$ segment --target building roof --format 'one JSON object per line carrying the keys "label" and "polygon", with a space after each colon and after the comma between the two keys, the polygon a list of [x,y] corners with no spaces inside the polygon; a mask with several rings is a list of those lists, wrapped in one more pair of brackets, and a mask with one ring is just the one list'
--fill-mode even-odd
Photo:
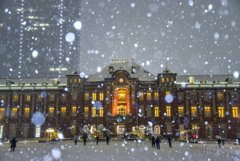
{"label": "building roof", "polygon": [[[154,75],[145,69],[143,68],[135,62],[135,59],[112,59],[112,63],[101,70],[101,71],[89,76],[86,80],[88,82],[99,82],[104,81],[105,78],[112,78],[112,73],[109,72],[109,68],[111,67],[113,68],[113,72],[120,70],[124,70],[128,72],[131,78],[136,78],[140,81],[156,81],[158,77]],[[221,82],[225,82],[229,78],[233,76],[229,74],[227,75],[177,75],[176,80],[178,84],[184,82],[188,83],[189,76],[190,77],[194,77],[194,83],[200,83],[200,81],[206,81],[206,83],[213,83],[213,81]],[[40,86],[43,82],[48,83],[48,87],[53,85],[53,80],[56,79],[60,82],[59,86],[66,86],[67,84],[67,77],[56,78],[52,78],[46,77],[48,78],[12,78],[8,80],[10,80],[15,83],[11,86],[18,86],[18,83],[25,83],[25,87],[26,86],[30,85],[30,83],[35,83]],[[4,79],[0,79],[0,86],[5,86],[8,79],[5,78]],[[169,68],[165,68],[162,73],[171,73],[171,71]],[[233,82],[240,82],[240,78],[232,78]],[[136,70],[135,74],[132,72],[133,66]]]}
{"label": "building roof", "polygon": [[67,79],[66,77],[58,78],[51,78],[47,77],[49,78],[16,78],[12,79],[14,78],[8,79],[0,79],[0,85],[4,85],[5,87],[6,81],[7,80],[12,80],[10,81],[14,82],[13,86],[16,85],[18,85],[18,83],[25,83],[25,86],[30,85],[30,83],[42,84],[43,82],[48,83],[49,86],[53,85],[53,80],[56,79],[60,82],[60,85],[66,85],[67,83]]}
{"label": "building roof", "polygon": [[[105,77],[106,78],[111,78],[112,76],[113,75],[109,73],[109,67],[113,67],[114,68],[113,72],[117,71],[118,70],[124,70],[128,72],[131,78],[137,78],[141,81],[156,81],[156,76],[155,76],[151,73],[136,63],[134,59],[113,59],[111,64],[106,67],[99,72],[94,74],[90,76],[89,77],[87,81],[92,82],[99,81],[103,81]],[[136,73],[132,73],[132,67],[136,67]]]}
{"label": "building roof", "polygon": [[[230,76],[231,77],[233,76],[229,74],[230,75],[177,75],[176,81],[180,83],[183,82],[188,82],[188,78],[191,77],[195,78],[194,79],[194,82],[206,81],[209,82],[217,81],[222,82],[226,82],[226,78],[227,80]],[[233,78],[233,82],[240,82],[240,78]]]}

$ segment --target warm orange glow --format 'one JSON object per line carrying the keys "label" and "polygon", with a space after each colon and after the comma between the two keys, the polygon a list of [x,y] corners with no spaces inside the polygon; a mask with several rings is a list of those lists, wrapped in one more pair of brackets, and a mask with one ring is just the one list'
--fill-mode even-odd
{"label": "warm orange glow", "polygon": [[114,94],[114,100],[112,110],[112,115],[114,116],[118,114],[119,113],[118,108],[118,107],[122,106],[120,105],[126,106],[126,114],[130,112],[129,94],[128,89],[122,88],[120,89],[115,89]]}

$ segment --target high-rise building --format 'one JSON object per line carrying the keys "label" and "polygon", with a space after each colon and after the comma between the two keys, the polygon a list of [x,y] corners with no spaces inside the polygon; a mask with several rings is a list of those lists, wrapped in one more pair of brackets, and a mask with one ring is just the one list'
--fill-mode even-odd
{"label": "high-rise building", "polygon": [[77,0],[52,0],[30,1],[23,0],[19,1],[5,1],[1,3],[0,30],[1,37],[0,44],[0,55],[2,67],[0,77],[16,77],[20,78],[25,77],[44,77],[50,75],[53,77],[61,77],[77,68],[80,51],[80,35],[81,23],[80,19],[81,13],[81,1]]}

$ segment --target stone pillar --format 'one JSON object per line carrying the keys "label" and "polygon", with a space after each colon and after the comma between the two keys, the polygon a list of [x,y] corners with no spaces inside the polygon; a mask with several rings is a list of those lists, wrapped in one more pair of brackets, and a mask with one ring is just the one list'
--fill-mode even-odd
{"label": "stone pillar", "polygon": [[32,96],[31,94],[32,100],[32,105],[31,110],[31,114],[32,116],[35,109],[35,94],[33,94]]}
{"label": "stone pillar", "polygon": [[216,100],[215,102],[216,98],[215,96],[216,92],[214,90],[212,93],[212,101],[213,105],[212,103],[213,109],[213,115],[212,113],[213,118],[213,122],[216,123],[217,118],[216,117]]}
{"label": "stone pillar", "polygon": [[202,100],[202,96],[201,98],[202,94],[200,92],[199,94],[199,105],[200,109],[199,107],[199,113],[200,117],[198,118],[200,118],[200,122],[203,122],[203,113]]}

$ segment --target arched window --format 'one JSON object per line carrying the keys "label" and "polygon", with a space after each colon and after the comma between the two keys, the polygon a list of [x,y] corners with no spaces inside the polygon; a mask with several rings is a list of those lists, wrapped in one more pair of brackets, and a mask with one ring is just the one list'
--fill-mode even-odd
{"label": "arched window", "polygon": [[160,127],[161,126],[157,125],[154,127],[154,131],[155,135],[160,135]]}

